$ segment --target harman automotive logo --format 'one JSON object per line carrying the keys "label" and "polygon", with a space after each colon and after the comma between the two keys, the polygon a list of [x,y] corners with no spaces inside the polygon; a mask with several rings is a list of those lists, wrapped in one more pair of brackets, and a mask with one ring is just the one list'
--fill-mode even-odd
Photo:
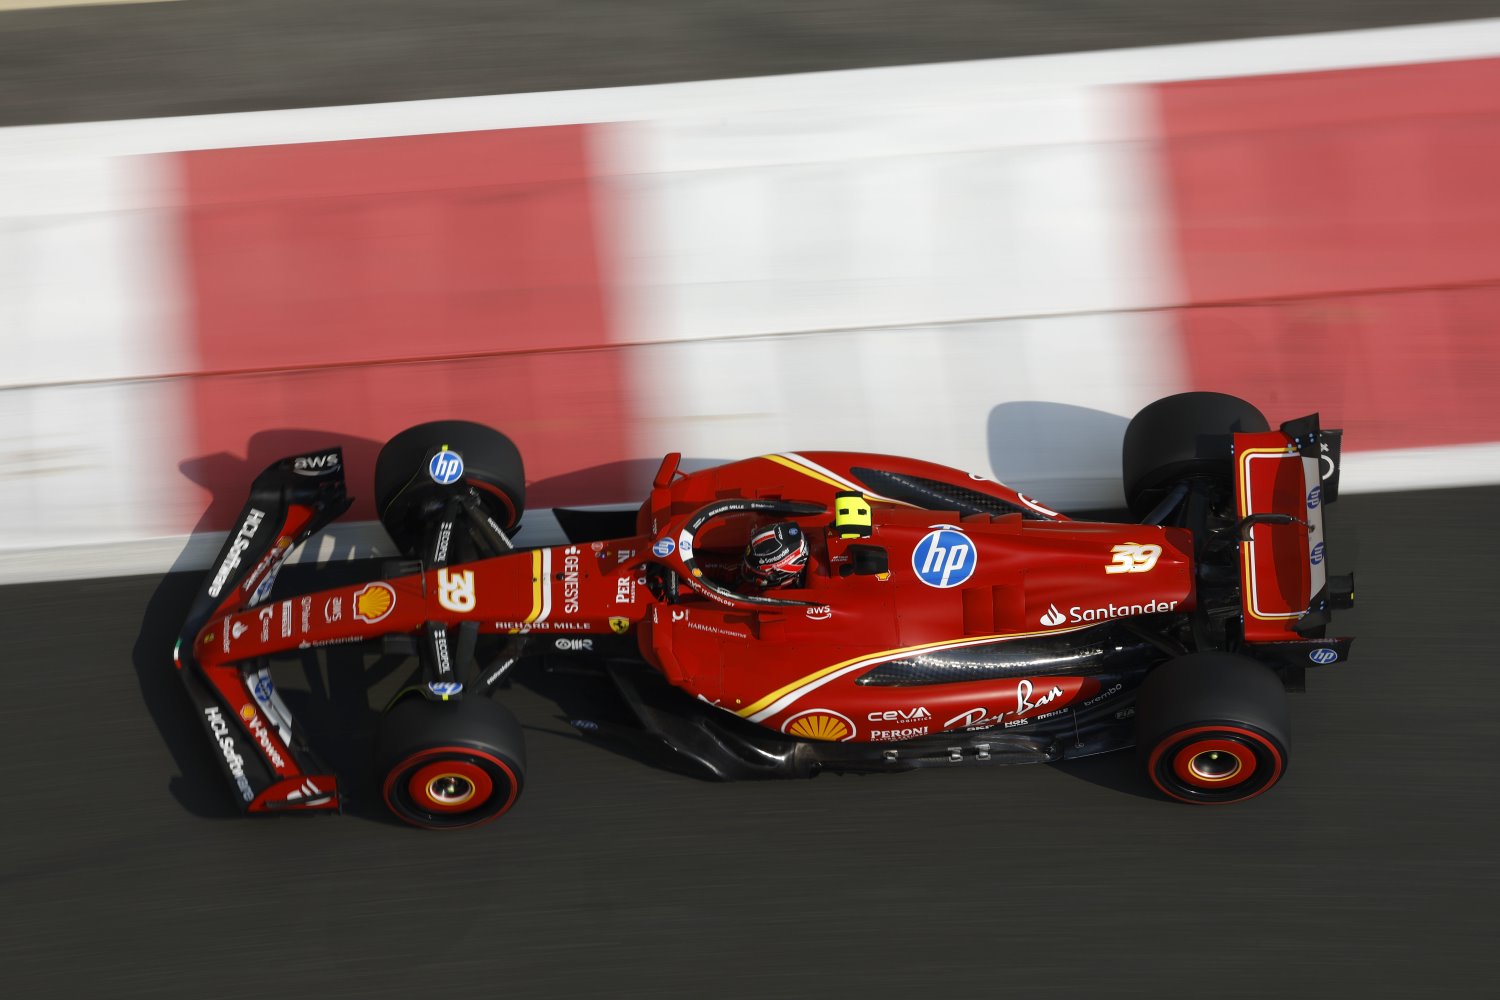
{"label": "harman automotive logo", "polygon": [[920,581],[931,587],[948,588],[961,585],[971,577],[977,566],[977,548],[969,538],[956,528],[941,526],[926,535],[913,550],[912,565]]}
{"label": "harman automotive logo", "polygon": [[1332,648],[1323,647],[1310,651],[1308,655],[1311,661],[1318,664],[1326,664],[1334,662],[1339,658],[1338,652]]}
{"label": "harman automotive logo", "polygon": [[458,452],[448,451],[445,445],[443,449],[433,456],[429,463],[428,471],[432,480],[441,485],[449,485],[457,481],[462,477],[464,470],[464,463]]}

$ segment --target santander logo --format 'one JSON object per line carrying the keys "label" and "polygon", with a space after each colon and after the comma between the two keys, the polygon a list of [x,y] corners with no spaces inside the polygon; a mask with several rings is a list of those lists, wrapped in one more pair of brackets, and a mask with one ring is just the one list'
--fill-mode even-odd
{"label": "santander logo", "polygon": [[1065,615],[1058,610],[1054,604],[1050,604],[1048,612],[1042,616],[1040,620],[1042,624],[1049,627],[1053,627],[1062,624],[1067,620]]}

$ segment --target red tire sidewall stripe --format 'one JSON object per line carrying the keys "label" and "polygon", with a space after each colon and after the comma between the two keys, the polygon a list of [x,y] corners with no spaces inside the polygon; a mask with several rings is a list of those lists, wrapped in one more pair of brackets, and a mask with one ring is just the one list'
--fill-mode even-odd
{"label": "red tire sidewall stripe", "polygon": [[503,490],[481,481],[465,478],[464,483],[476,489],[492,495],[499,499],[508,513],[506,522],[507,526],[512,525],[518,520],[519,513],[515,508],[514,504],[508,495]]}

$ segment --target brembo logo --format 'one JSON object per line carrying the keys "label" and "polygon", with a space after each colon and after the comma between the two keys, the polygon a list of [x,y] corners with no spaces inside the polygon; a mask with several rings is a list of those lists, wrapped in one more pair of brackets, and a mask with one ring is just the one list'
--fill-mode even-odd
{"label": "brembo logo", "polygon": [[248,513],[230,549],[208,589],[208,593],[214,597],[218,597],[231,574],[240,564],[243,554],[249,546],[265,516],[264,512],[253,508]]}

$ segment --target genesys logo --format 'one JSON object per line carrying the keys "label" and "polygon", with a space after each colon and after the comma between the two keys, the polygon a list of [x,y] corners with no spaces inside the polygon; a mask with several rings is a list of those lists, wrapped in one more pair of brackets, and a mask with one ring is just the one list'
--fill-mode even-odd
{"label": "genesys logo", "polygon": [[1078,624],[1104,621],[1120,617],[1171,612],[1179,605],[1178,600],[1164,601],[1153,599],[1141,604],[1115,605],[1111,603],[1101,607],[1086,608],[1081,606],[1073,606],[1065,613],[1059,610],[1055,604],[1049,604],[1049,610],[1038,619],[1042,625],[1051,628],[1067,623]]}

